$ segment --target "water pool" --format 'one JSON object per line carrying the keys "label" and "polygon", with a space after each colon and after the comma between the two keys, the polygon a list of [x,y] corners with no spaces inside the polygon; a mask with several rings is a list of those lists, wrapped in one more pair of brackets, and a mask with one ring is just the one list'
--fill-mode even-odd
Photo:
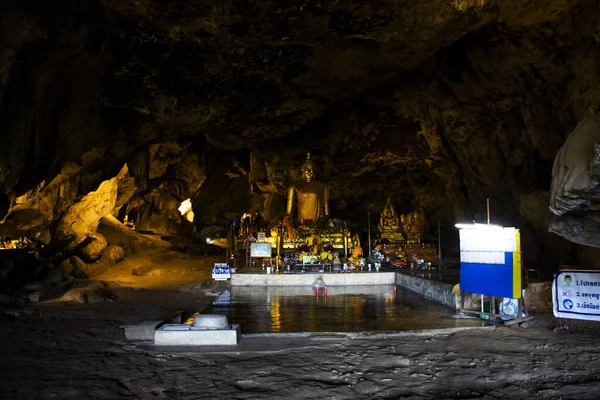
{"label": "water pool", "polygon": [[486,326],[483,322],[477,319],[460,317],[448,308],[426,300],[407,290],[393,285],[376,285],[372,286],[335,286],[317,289],[309,287],[245,287],[235,286],[218,296],[212,306],[202,310],[200,314],[218,314],[227,315],[229,323],[241,323],[242,333],[349,332],[359,332],[380,331],[390,332],[467,327]]}

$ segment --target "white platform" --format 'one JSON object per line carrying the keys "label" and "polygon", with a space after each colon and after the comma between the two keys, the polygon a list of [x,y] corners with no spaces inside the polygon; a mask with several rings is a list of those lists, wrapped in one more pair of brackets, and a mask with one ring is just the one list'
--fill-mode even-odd
{"label": "white platform", "polygon": [[210,345],[237,345],[241,334],[241,326],[238,324],[232,324],[231,329],[217,330],[192,330],[190,325],[174,324],[167,324],[156,330],[154,338],[154,345],[159,346],[187,346]]}
{"label": "white platform", "polygon": [[321,278],[327,286],[347,286],[370,285],[387,285],[396,283],[396,272],[366,272],[364,273],[323,273],[317,274],[313,273],[279,274],[267,274],[263,273],[251,274],[244,273],[238,274],[232,274],[231,279],[232,286],[312,286],[316,279]]}

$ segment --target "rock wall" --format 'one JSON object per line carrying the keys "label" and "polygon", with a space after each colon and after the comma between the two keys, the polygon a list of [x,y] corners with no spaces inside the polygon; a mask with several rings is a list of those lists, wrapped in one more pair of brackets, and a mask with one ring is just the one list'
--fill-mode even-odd
{"label": "rock wall", "polygon": [[556,156],[552,172],[552,186],[550,204],[550,209],[555,216],[552,220],[549,230],[574,242],[589,246],[600,247],[600,116],[596,115],[581,122],[569,136]]}

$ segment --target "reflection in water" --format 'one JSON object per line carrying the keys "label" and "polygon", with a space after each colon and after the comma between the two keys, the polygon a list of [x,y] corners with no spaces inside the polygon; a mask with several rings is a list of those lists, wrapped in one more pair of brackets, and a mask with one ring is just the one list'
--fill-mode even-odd
{"label": "reflection in water", "polygon": [[183,322],[185,324],[192,325],[196,316],[200,315],[200,312],[196,312],[188,318]]}
{"label": "reflection in water", "polygon": [[280,332],[281,326],[281,320],[280,301],[280,296],[274,296],[270,304],[271,327],[271,332]]}
{"label": "reflection in water", "polygon": [[386,293],[384,299],[385,309],[385,313],[387,317],[393,317],[394,313],[395,305],[396,292],[392,295]]}
{"label": "reflection in water", "polygon": [[475,319],[464,319],[448,318],[452,310],[424,299],[401,288],[394,289],[394,285],[379,285],[375,286],[352,286],[323,288],[319,290],[309,287],[232,287],[230,300],[215,305],[202,311],[203,314],[211,313],[227,315],[230,323],[241,323],[242,333],[303,332],[349,332],[372,331],[400,331],[475,326],[481,326],[482,322]]}

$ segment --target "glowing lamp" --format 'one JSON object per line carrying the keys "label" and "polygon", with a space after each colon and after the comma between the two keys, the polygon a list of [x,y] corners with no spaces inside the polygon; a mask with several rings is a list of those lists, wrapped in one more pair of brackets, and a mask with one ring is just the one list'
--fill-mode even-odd
{"label": "glowing lamp", "polygon": [[456,226],[455,227],[459,229],[504,229],[503,227],[498,225],[487,224],[471,223],[473,224],[465,223],[458,223],[454,225]]}

